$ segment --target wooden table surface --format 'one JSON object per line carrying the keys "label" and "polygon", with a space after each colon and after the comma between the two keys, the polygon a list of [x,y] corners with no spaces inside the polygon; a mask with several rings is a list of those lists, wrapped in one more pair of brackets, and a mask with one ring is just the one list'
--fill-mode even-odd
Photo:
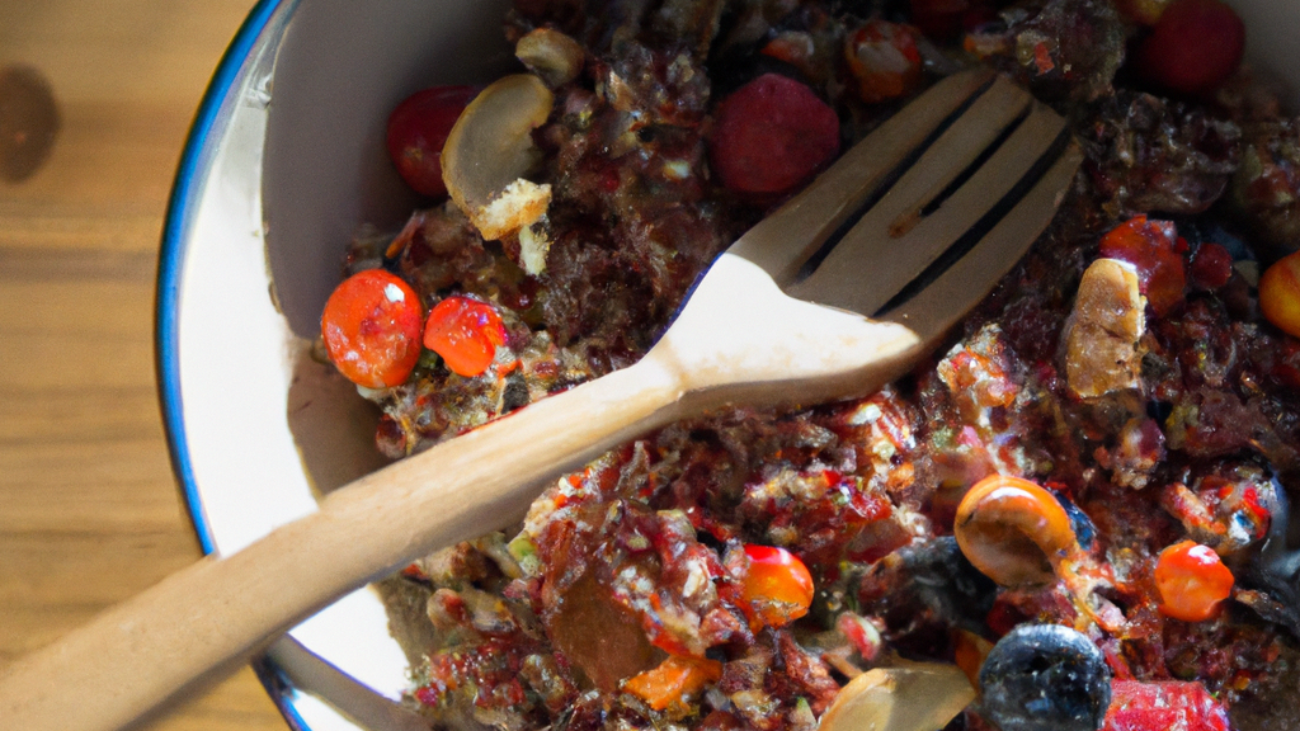
{"label": "wooden table surface", "polygon": [[[37,68],[49,81],[61,112],[62,127],[48,162],[24,183],[0,183],[0,668],[200,557],[200,552],[182,507],[164,441],[155,386],[152,337],[155,267],[167,195],[186,132],[207,81],[253,0],[12,0],[0,3],[0,67],[17,62]],[[147,726],[152,731],[283,731],[286,727],[251,671],[247,669]],[[76,703],[76,688],[68,688],[69,703]]]}

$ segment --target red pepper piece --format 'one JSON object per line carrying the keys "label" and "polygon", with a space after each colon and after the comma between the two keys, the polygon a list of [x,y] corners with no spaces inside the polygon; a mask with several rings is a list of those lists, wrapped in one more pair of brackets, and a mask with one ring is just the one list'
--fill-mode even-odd
{"label": "red pepper piece", "polygon": [[1149,683],[1134,681],[1118,680],[1112,682],[1112,698],[1101,731],[1165,731],[1178,728],[1183,731],[1230,731],[1227,712],[1206,690],[1199,682],[1182,682],[1172,681]]}
{"label": "red pepper piece", "polygon": [[1241,19],[1232,8],[1218,0],[1175,0],[1161,14],[1150,35],[1140,43],[1135,56],[1138,71],[1146,79],[1171,91],[1192,95],[1199,95],[1211,92],[1234,74],[1241,62],[1245,44],[1245,28]]}
{"label": "red pepper piece", "polygon": [[777,196],[805,182],[835,157],[839,150],[839,121],[834,111],[801,82],[776,74],[764,74],[743,86],[725,99],[718,107],[709,151],[711,165],[724,186],[735,192],[760,196]]}
{"label": "red pepper piece", "polygon": [[506,334],[501,318],[491,305],[465,297],[453,296],[443,300],[430,313],[424,329],[424,346],[440,355],[451,370],[461,376],[474,377],[486,371],[495,358],[496,347],[506,343]]}
{"label": "red pepper piece", "polygon": [[400,103],[392,112],[387,123],[386,142],[389,154],[400,175],[411,188],[422,195],[437,198],[447,195],[447,191],[442,176],[441,153],[449,133],[462,112],[477,93],[476,88],[465,86],[438,86],[417,92]]}
{"label": "red pepper piece", "polygon": [[342,374],[355,383],[370,388],[398,386],[405,381],[418,361],[423,309],[417,294],[405,281],[384,270],[367,270],[349,277],[334,290],[326,304],[321,323],[323,341],[330,358]]}
{"label": "red pepper piece", "polygon": [[1139,215],[1116,227],[1106,234],[1101,241],[1101,256],[1118,259],[1133,264],[1138,272],[1141,291],[1147,298],[1157,316],[1164,316],[1183,301],[1186,279],[1183,257],[1178,251],[1178,238],[1172,222],[1150,220],[1144,215]]}

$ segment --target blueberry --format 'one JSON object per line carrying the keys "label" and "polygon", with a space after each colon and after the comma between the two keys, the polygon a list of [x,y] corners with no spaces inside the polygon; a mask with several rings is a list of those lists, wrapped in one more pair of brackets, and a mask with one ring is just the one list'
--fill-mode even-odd
{"label": "blueberry", "polygon": [[1110,672],[1100,651],[1088,638],[1073,629],[1056,625],[1021,625],[1001,639],[990,653],[980,672],[983,715],[1004,731],[1095,731],[1101,727],[1110,701]]}

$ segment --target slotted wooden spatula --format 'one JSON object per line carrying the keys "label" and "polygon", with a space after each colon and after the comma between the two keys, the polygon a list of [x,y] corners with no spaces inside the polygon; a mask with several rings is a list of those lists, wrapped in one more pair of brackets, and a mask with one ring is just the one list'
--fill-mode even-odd
{"label": "slotted wooden spatula", "polygon": [[661,341],[638,364],[565,392],[364,478],[322,499],[319,512],[287,525],[232,556],[206,558],[13,666],[0,679],[0,714],[4,727],[29,731],[104,731],[121,728],[210,673],[244,662],[275,637],[338,597],[423,555],[520,520],[543,484],[630,437],[727,403],[805,404],[870,392],[906,370],[930,344],[984,296],[1049,223],[1081,160],[1062,119],[1009,81],[978,70],[945,79],[879,128],[795,198],[736,242],[707,272]]}

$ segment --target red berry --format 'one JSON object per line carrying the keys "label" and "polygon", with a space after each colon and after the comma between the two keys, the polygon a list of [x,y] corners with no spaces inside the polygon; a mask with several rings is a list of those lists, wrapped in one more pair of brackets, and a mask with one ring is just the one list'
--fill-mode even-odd
{"label": "red berry", "polygon": [[1219,0],[1176,0],[1164,10],[1149,36],[1140,43],[1136,53],[1137,70],[1148,80],[1171,91],[1192,95],[1204,94],[1214,90],[1236,71],[1242,59],[1245,42],[1245,27],[1240,17],[1230,7]]}
{"label": "red berry", "polygon": [[422,324],[422,306],[416,293],[406,282],[385,270],[367,270],[353,275],[338,286],[327,301],[321,323],[323,340],[330,358],[342,374],[355,383],[370,388],[392,387],[404,383],[420,357],[420,336]]}
{"label": "red berry", "polygon": [[496,347],[505,343],[506,335],[502,320],[491,305],[464,297],[454,296],[441,301],[430,313],[424,329],[424,346],[440,355],[452,371],[464,377],[478,376],[487,370],[495,358]]}
{"label": "red berry", "polygon": [[726,98],[717,109],[714,129],[710,142],[710,163],[724,186],[735,192],[763,196],[779,195],[805,182],[835,157],[839,150],[839,120],[834,111],[802,83],[778,74],[765,74],[746,84]]}
{"label": "red berry", "polygon": [[431,197],[441,197],[448,193],[442,178],[441,159],[442,149],[451,130],[461,113],[478,92],[475,88],[464,86],[440,86],[423,90],[410,96],[395,108],[388,120],[386,140],[389,154],[399,173],[408,185],[418,193]]}
{"label": "red berry", "polygon": [[1189,273],[1193,284],[1201,289],[1214,290],[1226,284],[1231,277],[1233,270],[1233,262],[1232,257],[1228,250],[1221,245],[1213,243],[1203,243],[1192,260]]}

